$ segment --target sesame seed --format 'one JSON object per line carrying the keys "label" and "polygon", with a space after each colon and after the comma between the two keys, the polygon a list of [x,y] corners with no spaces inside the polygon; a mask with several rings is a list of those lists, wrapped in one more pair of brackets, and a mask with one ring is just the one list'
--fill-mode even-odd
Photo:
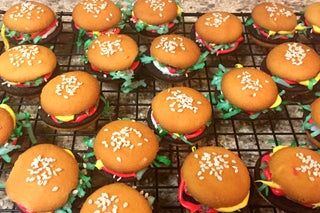
{"label": "sesame seed", "polygon": [[182,38],[178,37],[174,37],[169,39],[170,38],[166,36],[162,36],[164,37],[161,37],[159,44],[156,45],[155,48],[160,48],[166,52],[169,53],[175,54],[177,49],[178,48],[179,48],[183,51],[187,50],[186,49]]}
{"label": "sesame seed", "polygon": [[105,0],[83,0],[79,3],[83,6],[83,9],[88,13],[93,14],[91,15],[95,18],[98,18],[98,16],[101,12],[107,8],[108,4]]}
{"label": "sesame seed", "polygon": [[75,76],[66,77],[65,75],[61,75],[61,78],[62,82],[56,85],[56,89],[55,91],[56,95],[61,96],[63,96],[64,99],[67,99],[71,97],[69,96],[74,96],[76,92],[80,87],[80,86],[84,84],[78,80]]}
{"label": "sesame seed", "polygon": [[55,192],[59,190],[59,187],[58,186],[54,186],[52,189],[53,192]]}
{"label": "sesame seed", "polygon": [[16,21],[21,18],[25,18],[24,17],[29,20],[33,19],[32,18],[32,13],[34,12],[38,13],[36,14],[44,13],[44,9],[43,11],[42,7],[38,6],[32,2],[28,1],[26,1],[18,5],[17,5],[9,16],[9,18],[10,18]]}
{"label": "sesame seed", "polygon": [[214,176],[218,181],[222,181],[223,179],[223,171],[226,169],[233,169],[234,173],[238,173],[238,168],[236,165],[236,161],[232,160],[228,160],[229,156],[228,154],[221,155],[213,152],[211,153],[205,152],[200,156],[196,153],[194,154],[194,158],[199,160],[199,170],[197,171],[197,175],[199,180],[203,180],[205,179],[204,174],[206,173],[210,175],[210,176]]}
{"label": "sesame seed", "polygon": [[113,55],[118,52],[123,52],[123,48],[121,43],[122,41],[121,39],[117,39],[113,41],[106,41],[102,42],[98,40],[95,40],[94,44],[97,44],[100,49],[100,55],[109,57]]}
{"label": "sesame seed", "polygon": [[19,67],[26,62],[28,66],[32,66],[32,61],[35,60],[35,56],[39,54],[39,47],[35,45],[20,45],[22,46],[17,46],[12,48],[8,50],[9,52],[9,61],[13,66],[18,67]]}
{"label": "sesame seed", "polygon": [[272,3],[270,7],[270,5],[267,5],[265,8],[268,13],[270,18],[273,18],[274,21],[277,21],[278,17],[284,16],[285,17],[289,17],[293,15],[292,11],[289,10],[283,5]]}
{"label": "sesame seed", "polygon": [[205,26],[218,28],[219,27],[230,18],[230,15],[228,15],[224,17],[223,16],[221,13],[215,12],[213,13],[211,13],[211,17],[206,18],[206,21],[204,23]]}
{"label": "sesame seed", "polygon": [[298,65],[296,66],[302,65],[304,60],[306,56],[306,52],[310,51],[310,49],[304,49],[303,46],[298,43],[289,43],[287,44],[288,48],[285,54],[285,59],[289,61],[294,65]]}
{"label": "sesame seed", "polygon": [[126,202],[123,203],[123,208],[127,208],[128,207],[128,203]]}
{"label": "sesame seed", "polygon": [[119,162],[121,162],[121,159],[122,158],[118,157],[115,159]]}
{"label": "sesame seed", "polygon": [[170,111],[175,112],[181,113],[185,111],[185,109],[188,109],[195,113],[197,113],[197,112],[199,108],[193,105],[194,100],[192,97],[187,95],[179,90],[173,90],[170,92],[170,96],[167,97],[166,100],[169,104]]}
{"label": "sesame seed", "polygon": [[[35,182],[40,186],[45,186],[50,179],[54,177],[53,176],[54,171],[59,172],[63,171],[62,170],[61,168],[55,168],[53,164],[56,160],[56,159],[49,157],[43,157],[40,155],[36,156],[31,163],[30,168],[27,169],[29,175],[26,179],[26,183],[31,183]],[[51,190],[53,191],[57,191],[59,189],[55,187]]]}
{"label": "sesame seed", "polygon": [[320,178],[320,163],[312,158],[310,155],[305,156],[303,153],[299,152],[300,153],[296,153],[296,157],[300,160],[302,164],[300,167],[296,167],[295,170],[303,173],[307,174],[310,181],[312,181],[312,182],[316,180],[316,178]]}

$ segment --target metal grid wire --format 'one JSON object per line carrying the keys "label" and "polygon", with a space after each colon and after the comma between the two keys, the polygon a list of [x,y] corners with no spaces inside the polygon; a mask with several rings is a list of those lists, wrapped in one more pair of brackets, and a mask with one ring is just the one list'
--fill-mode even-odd
{"label": "metal grid wire", "polygon": [[[299,145],[308,141],[302,128],[303,115],[297,104],[289,104],[276,116],[268,116],[262,119],[254,120],[243,120],[235,119],[223,120],[221,114],[213,108],[213,124],[208,139],[200,145],[209,145],[222,146],[231,150],[239,155],[246,164],[252,174],[255,162],[265,152],[271,150],[273,144],[268,141],[281,141],[287,144],[295,143]],[[55,131],[46,126],[38,114],[39,97],[27,98],[11,97],[9,103],[16,111],[26,111],[31,113],[33,128],[39,143],[52,143],[67,148],[80,155],[87,151],[82,142],[83,137],[88,136],[93,137],[103,125],[113,120],[126,117],[145,122],[147,112],[153,97],[159,92],[174,85],[158,81],[147,79],[148,86],[128,94],[120,93],[120,85],[111,82],[102,84],[102,92],[110,103],[110,113],[102,117],[87,129],[74,132]],[[147,192],[156,198],[153,212],[186,212],[179,204],[177,197],[177,189],[179,181],[179,171],[185,156],[191,151],[189,147],[176,147],[168,145],[165,141],[161,141],[160,153],[168,156],[173,162],[170,167],[158,168],[152,168],[150,173],[143,180],[129,183]],[[267,51],[254,44],[249,38],[245,31],[245,41],[236,52],[226,56],[210,56],[204,71],[199,72],[192,79],[180,84],[174,84],[191,87],[209,96],[214,94],[215,90],[210,84],[213,73],[217,71],[217,66],[220,62],[228,68],[233,67],[237,62],[249,67],[259,67],[261,62],[266,55]],[[46,45],[52,47],[57,57],[62,71],[84,70],[84,65],[81,60],[82,51],[78,52],[75,43],[76,37],[71,28],[71,13],[62,12],[57,14],[62,18],[64,30],[54,42]],[[241,212],[281,212],[267,203],[253,190],[248,207]],[[175,33],[189,37],[190,30],[200,13],[185,13],[182,21]],[[5,199],[5,193],[0,190],[0,212],[19,212],[15,206]],[[115,181],[107,178],[99,172],[92,172],[94,187],[98,187]],[[149,45],[152,39],[141,36],[127,26],[124,33],[129,34],[141,45]],[[0,174],[2,181],[6,179],[13,165],[1,163]],[[20,153],[32,145],[26,137],[21,140],[23,147],[19,152]],[[298,39],[319,51],[319,46],[309,42],[302,35]],[[237,13],[236,15],[244,22],[249,14]],[[73,212],[78,212],[82,202],[78,202]],[[8,95],[0,90],[0,100]],[[3,44],[0,43],[0,52],[3,52]],[[19,154],[15,153],[14,159]]]}

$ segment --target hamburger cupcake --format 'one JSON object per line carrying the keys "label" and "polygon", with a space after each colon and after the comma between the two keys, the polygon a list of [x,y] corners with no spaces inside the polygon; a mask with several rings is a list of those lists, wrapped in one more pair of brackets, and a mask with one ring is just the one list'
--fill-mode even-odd
{"label": "hamburger cupcake", "polygon": [[102,35],[98,37],[94,40],[86,50],[87,60],[87,71],[91,74],[95,75],[100,81],[107,82],[113,80],[119,80],[122,82],[121,89],[123,92],[127,93],[141,86],[147,86],[143,80],[137,81],[134,80],[135,75],[138,73],[141,67],[139,51],[138,45],[136,43],[132,38],[124,34],[120,35],[113,35],[109,34],[107,35]]}
{"label": "hamburger cupcake", "polygon": [[306,117],[304,121],[303,126],[305,130],[310,141],[315,145],[320,148],[320,103],[320,98],[318,98],[312,103],[310,107],[308,106],[304,107],[306,110],[307,108]]}
{"label": "hamburger cupcake", "polygon": [[271,48],[279,44],[286,42],[291,42],[295,40],[297,31],[306,29],[302,25],[298,25],[297,17],[294,13],[290,8],[283,4],[277,3],[264,2],[255,6],[252,12],[251,17],[246,22],[246,26],[252,40],[259,45],[264,47]]}
{"label": "hamburger cupcake", "polygon": [[320,2],[316,2],[307,6],[304,12],[303,20],[308,29],[307,30],[307,34],[309,38],[315,42],[319,42],[320,40],[320,23],[319,19],[320,9]]}
{"label": "hamburger cupcake", "polygon": [[41,3],[33,1],[27,1],[14,5],[7,10],[3,17],[2,33],[1,34],[4,41],[6,41],[8,37],[11,42],[17,44],[29,43],[40,44],[49,42],[57,37],[62,30],[62,25],[61,21],[51,9],[47,6]]}
{"label": "hamburger cupcake", "polygon": [[39,111],[41,118],[46,124],[55,129],[76,130],[81,129],[98,119],[104,109],[105,103],[104,97],[100,93],[100,84],[95,78],[86,72],[78,71],[74,71],[72,72],[64,73],[52,79],[43,89],[40,96],[40,101],[41,107]]}
{"label": "hamburger cupcake", "polygon": [[198,44],[202,49],[208,51],[212,54],[221,55],[230,53],[236,50],[243,41],[244,40],[243,33],[243,29],[241,21],[234,15],[226,12],[211,12],[203,15],[199,17],[191,31],[191,36]]}
{"label": "hamburger cupcake", "polygon": [[161,92],[153,98],[147,117],[148,125],[161,137],[166,141],[176,145],[193,145],[202,139],[205,138],[208,132],[212,117],[212,110],[210,102],[206,98],[206,97],[196,90],[186,87],[172,87]]}
{"label": "hamburger cupcake", "polygon": [[320,77],[320,58],[316,51],[309,47],[303,44],[299,43],[285,43],[277,46],[269,52],[265,61],[261,64],[261,69],[269,74],[271,74],[273,79],[277,83],[279,88],[286,91],[285,97],[288,100],[300,102],[302,101],[307,102],[314,99],[314,91],[320,89],[320,84],[318,84]]}
{"label": "hamburger cupcake", "polygon": [[8,196],[18,207],[23,212],[72,212],[71,208],[74,201],[77,197],[83,197],[85,193],[85,189],[90,185],[89,179],[80,172],[74,156],[69,150],[65,150],[57,146],[50,144],[42,144],[31,147],[19,156],[12,169],[6,183],[6,192]]}
{"label": "hamburger cupcake", "polygon": [[145,125],[139,122],[132,120],[117,120],[107,124],[100,129],[95,139],[91,139],[85,143],[89,148],[93,148],[93,152],[84,157],[87,163],[85,167],[93,169],[95,167],[118,181],[123,180],[140,180],[152,164],[157,158],[157,154],[159,147],[158,139],[151,129],[150,129]]}
{"label": "hamburger cupcake", "polygon": [[[15,112],[13,110],[10,106],[6,104],[8,97],[0,102],[0,156],[5,162],[10,163],[12,158],[8,155],[15,150],[19,149],[22,146],[18,145],[18,143],[19,138],[23,135],[23,127],[27,125],[26,124],[30,125],[29,119],[30,117],[31,116],[27,113],[20,113],[16,116]],[[31,131],[32,132],[32,129],[30,129],[29,132]],[[33,135],[31,132],[31,138]]]}
{"label": "hamburger cupcake", "polygon": [[80,0],[73,10],[72,14],[74,31],[77,31],[78,34],[77,39],[77,46],[80,47],[84,40],[101,35],[110,34],[118,34],[125,26],[126,18],[125,11],[122,12],[120,8],[124,8],[120,6],[122,5],[117,5],[110,0]]}
{"label": "hamburger cupcake", "polygon": [[201,54],[200,50],[196,43],[190,39],[180,35],[165,35],[157,37],[153,40],[150,47],[150,51],[143,55],[141,59],[142,63],[144,63],[147,69],[147,74],[157,79],[170,82],[179,82],[184,81],[190,78],[194,75],[199,71],[204,68],[206,59],[209,53],[207,51]]}
{"label": "hamburger cupcake", "polygon": [[218,72],[215,74],[211,83],[216,87],[216,105],[217,109],[221,110],[223,114],[223,118],[227,119],[235,116],[239,116],[245,118],[255,119],[262,114],[270,112],[281,111],[282,100],[281,96],[283,92],[279,93],[276,84],[269,75],[257,69],[253,68],[238,66],[240,67],[228,70],[221,63],[218,67]]}
{"label": "hamburger cupcake", "polygon": [[291,147],[279,146],[274,148],[272,152],[264,154],[257,162],[254,174],[255,184],[259,191],[261,196],[262,196],[273,205],[287,212],[308,212],[313,213],[319,212],[320,200],[320,193],[319,189],[320,185],[320,153],[301,147]]}
{"label": "hamburger cupcake", "polygon": [[180,204],[191,212],[235,212],[247,206],[250,194],[250,178],[248,170],[240,158],[232,152],[226,149],[219,147],[207,146],[209,147],[202,147],[187,156],[181,168],[181,180],[180,180],[178,196]]}
{"label": "hamburger cupcake", "polygon": [[134,2],[132,14],[130,21],[131,26],[138,32],[144,35],[149,36],[156,36],[173,32],[177,25],[181,20],[182,9],[180,8],[178,0],[138,0]]}
{"label": "hamburger cupcake", "polygon": [[0,55],[0,88],[10,94],[18,96],[29,96],[36,95],[40,93],[42,88],[47,82],[51,78],[54,76],[55,71],[57,68],[57,60],[55,54],[51,50],[46,47],[37,45],[21,45],[9,49]]}
{"label": "hamburger cupcake", "polygon": [[150,204],[148,200],[141,194],[138,191],[127,185],[122,183],[114,183],[112,184],[103,186],[90,195],[86,200],[81,209],[79,213],[98,212],[112,212],[133,213],[151,213],[152,209]]}

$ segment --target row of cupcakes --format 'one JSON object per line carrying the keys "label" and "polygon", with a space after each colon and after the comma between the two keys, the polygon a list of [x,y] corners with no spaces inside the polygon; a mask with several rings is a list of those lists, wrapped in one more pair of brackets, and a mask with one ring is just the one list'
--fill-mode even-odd
{"label": "row of cupcakes", "polygon": [[[152,193],[139,192],[135,189],[123,183],[111,183],[95,190],[91,195],[86,195],[92,186],[90,174],[78,168],[82,164],[72,152],[51,144],[42,144],[31,147],[20,155],[15,163],[6,183],[6,192],[9,197],[23,213],[36,212],[72,212],[75,208],[75,200],[86,197],[85,201],[80,207],[80,212],[128,212],[133,213],[140,212],[152,212],[152,206],[154,198]],[[252,193],[250,175],[245,163],[233,152],[221,147],[206,146],[194,150],[186,156],[182,165],[179,176],[179,185],[176,193],[180,204],[190,212],[232,212],[247,208]],[[257,161],[254,171],[253,184],[260,195],[275,206],[283,210],[293,212],[319,212],[320,193],[318,189],[320,182],[320,157],[319,153],[306,148],[298,147],[276,146],[272,151],[264,154]],[[158,150],[158,142],[152,131],[142,123],[126,120],[118,120],[105,125],[99,132],[95,140],[88,143],[94,150],[93,154],[87,152],[87,156],[96,158],[91,169],[98,169],[110,175],[122,177],[122,181],[127,182],[130,178],[145,174],[152,163]]]}
{"label": "row of cupcakes", "polygon": [[[87,39],[98,35],[107,34],[119,34],[128,21],[136,31],[148,36],[156,36],[171,33],[181,21],[182,11],[177,0],[161,0],[157,1],[147,0],[127,1],[125,5],[116,4],[109,0],[82,0],[75,7],[72,14],[73,20],[72,24],[74,31],[78,33],[77,42],[79,47],[82,43],[83,39]],[[254,7],[250,18],[247,19],[245,24],[253,40],[258,44],[265,47],[273,47],[284,42],[291,42],[295,40],[297,32],[306,32],[309,38],[315,41],[319,41],[320,24],[317,20],[319,13],[320,3],[315,3],[306,7],[304,14],[299,21],[292,9],[283,4],[277,3],[261,3]],[[20,44],[25,43],[45,43],[56,37],[62,30],[62,22],[49,7],[40,3],[32,1],[29,1],[12,6],[6,13],[3,18],[2,33],[3,39],[9,38],[11,42]],[[191,31],[191,37],[203,48],[214,54],[226,54],[236,50],[244,39],[242,23],[235,15],[225,12],[211,12],[201,16],[196,22]]]}

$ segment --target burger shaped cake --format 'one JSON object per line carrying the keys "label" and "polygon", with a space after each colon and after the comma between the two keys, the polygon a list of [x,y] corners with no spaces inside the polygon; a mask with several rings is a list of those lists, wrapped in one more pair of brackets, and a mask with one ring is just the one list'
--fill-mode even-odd
{"label": "burger shaped cake", "polygon": [[300,102],[313,100],[314,96],[314,91],[320,89],[320,84],[318,84],[320,77],[320,58],[315,50],[303,44],[299,43],[285,43],[275,47],[275,48],[270,51],[266,59],[262,64],[261,69],[269,74],[271,74],[273,79],[277,83],[279,88],[286,91],[285,96],[287,100],[295,101]]}
{"label": "burger shaped cake", "polygon": [[150,49],[147,53],[142,56],[141,60],[146,66],[147,70],[147,74],[157,79],[170,82],[179,82],[184,81],[190,78],[194,75],[199,71],[204,68],[206,59],[208,54],[207,51],[201,54],[200,50],[196,43],[190,39],[179,35],[164,35],[156,38],[152,41]]}
{"label": "burger shaped cake", "polygon": [[30,115],[27,113],[19,113],[18,118],[12,108],[9,105],[5,104],[8,99],[4,99],[0,104],[0,156],[5,162],[10,163],[11,161],[9,154],[10,153],[15,150],[20,148],[20,145],[17,144],[19,139],[23,134],[23,122],[27,122],[29,125],[29,121]]}
{"label": "burger shaped cake", "polygon": [[255,119],[264,113],[267,113],[271,111],[281,111],[282,98],[281,97],[282,93],[279,94],[276,84],[269,75],[257,69],[253,68],[238,66],[240,67],[229,70],[220,64],[218,68],[218,72],[213,77],[212,83],[216,88],[216,107],[223,112],[223,118],[227,119],[237,115],[245,119],[246,118]]}
{"label": "burger shaped cake", "polygon": [[26,43],[46,43],[56,38],[62,30],[62,24],[60,19],[59,21],[55,14],[50,8],[43,4],[38,2],[32,1],[24,1],[24,2],[14,5],[7,10],[3,17],[2,33],[1,34],[5,43],[9,37],[10,42],[15,43],[21,44]]}
{"label": "burger shaped cake", "polygon": [[320,2],[316,2],[307,6],[304,12],[304,15],[303,20],[308,29],[307,30],[307,34],[309,38],[315,42],[319,42],[320,40],[320,23],[319,19],[320,9]]}
{"label": "burger shaped cake", "polygon": [[149,36],[156,36],[164,34],[170,33],[174,30],[181,19],[182,10],[179,5],[179,0],[138,0],[134,2],[132,14],[130,21],[131,26],[138,32],[144,35]]}
{"label": "burger shaped cake", "polygon": [[93,153],[89,153],[88,157],[84,157],[87,163],[87,167],[88,169],[93,161],[95,166],[95,167],[114,178],[118,181],[123,180],[140,180],[148,169],[153,163],[156,160],[159,147],[158,139],[151,129],[142,123],[131,120],[118,120],[106,124],[98,133],[95,139],[86,143],[89,148],[93,148]]}
{"label": "burger shaped cake", "polygon": [[23,213],[40,212],[72,212],[71,208],[74,201],[77,197],[83,197],[85,193],[85,189],[89,186],[90,182],[88,182],[89,177],[85,176],[80,172],[75,158],[69,150],[65,150],[57,146],[50,144],[41,144],[30,148],[20,155],[11,171],[6,183],[6,192],[8,196],[19,208]]}
{"label": "burger shaped cake", "polygon": [[306,131],[308,137],[313,144],[320,148],[320,98],[318,98],[312,103],[310,107],[307,107],[308,112],[304,122],[303,126]]}
{"label": "burger shaped cake", "polygon": [[42,88],[46,83],[54,74],[57,67],[57,60],[55,54],[51,50],[46,47],[37,45],[21,45],[9,49],[0,55],[0,88],[10,94],[18,96],[29,96],[36,95],[40,93]]}
{"label": "burger shaped cake", "polygon": [[202,147],[187,156],[181,168],[181,180],[179,186],[178,196],[180,204],[191,212],[206,212],[210,213],[221,212],[235,212],[247,206],[250,193],[250,178],[249,173],[245,165],[237,155],[226,149],[219,147],[207,146],[209,147]]}
{"label": "burger shaped cake", "polygon": [[236,50],[243,41],[244,40],[243,33],[243,29],[241,21],[234,15],[226,12],[211,12],[203,15],[197,20],[194,26],[191,31],[191,36],[199,45],[203,50],[207,50],[212,54],[221,55],[230,53]]}
{"label": "burger shaped cake", "polygon": [[306,212],[313,213],[319,212],[320,202],[320,193],[319,189],[320,185],[320,153],[301,147],[291,147],[279,146],[274,148],[272,152],[264,154],[257,162],[256,167],[254,172],[255,184],[259,191],[261,196],[262,196],[273,205],[287,212],[292,212],[296,213],[301,212]]}
{"label": "burger shaped cake", "polygon": [[143,80],[138,81],[134,81],[135,74],[138,73],[141,67],[138,44],[130,37],[122,34],[114,35],[109,34],[107,35],[101,35],[91,43],[86,52],[87,56],[87,69],[89,73],[95,75],[100,80],[104,82],[119,79],[122,81],[121,91],[127,93],[141,86],[147,86]]}
{"label": "burger shaped cake", "polygon": [[210,102],[206,98],[206,97],[196,90],[186,87],[172,87],[161,92],[153,98],[147,117],[148,125],[161,137],[166,141],[176,145],[193,145],[205,137],[206,137],[211,121],[212,110]]}
{"label": "burger shaped cake", "polygon": [[296,36],[295,36],[297,31],[306,29],[302,26],[298,25],[297,18],[293,11],[285,5],[278,3],[274,3],[266,2],[255,6],[252,12],[251,17],[246,22],[246,26],[248,30],[252,40],[259,45],[264,47],[271,48],[279,44],[286,42],[294,41]]}
{"label": "burger shaped cake", "polygon": [[146,198],[136,190],[129,186],[125,184],[121,183],[112,183],[114,184],[107,185],[100,188],[90,195],[85,202],[81,208],[80,213],[97,212],[111,212],[132,213],[151,213],[152,211],[151,206]]}
{"label": "burger shaped cake", "polygon": [[121,11],[119,6],[115,5],[112,0],[80,0],[73,10],[72,14],[74,31],[78,31],[77,44],[78,47],[82,45],[83,41],[89,38],[94,37],[105,34],[118,34],[125,26],[125,21],[126,17]]}
{"label": "burger shaped cake", "polygon": [[98,119],[98,118],[104,109],[105,103],[104,97],[100,95],[100,84],[95,78],[86,72],[78,71],[73,71],[58,76],[51,80],[42,90],[40,98],[41,108],[39,109],[39,113],[42,119],[46,124],[55,129],[76,130],[82,129]]}

